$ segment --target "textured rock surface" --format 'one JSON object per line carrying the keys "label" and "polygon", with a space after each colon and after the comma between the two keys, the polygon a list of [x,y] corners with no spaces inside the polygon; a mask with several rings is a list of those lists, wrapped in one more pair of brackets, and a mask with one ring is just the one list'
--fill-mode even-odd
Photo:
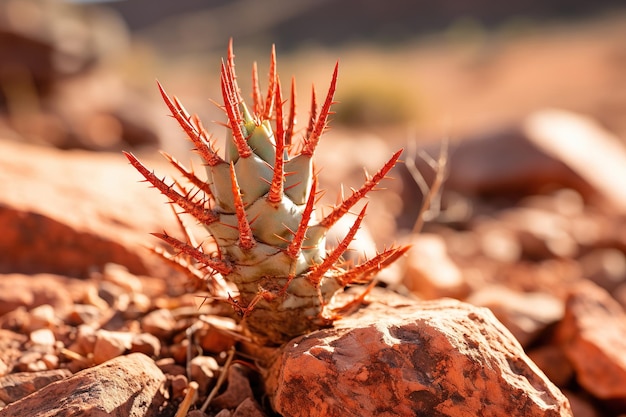
{"label": "textured rock surface", "polygon": [[119,357],[103,364],[80,372],[67,379],[50,384],[34,393],[11,404],[0,411],[0,417],[21,416],[33,416],[44,417],[77,415],[133,417],[156,416],[156,411],[163,400],[159,391],[166,378],[153,361],[143,354],[131,354],[131,355]]}
{"label": "textured rock surface", "polygon": [[452,300],[440,300],[392,308],[374,305],[338,322],[337,328],[319,331],[297,339],[289,343],[271,369],[268,381],[269,391],[274,392],[273,403],[277,411],[283,416],[336,416],[347,415],[394,416],[572,416],[567,399],[526,356],[519,344],[488,310]]}
{"label": "textured rock surface", "polygon": [[53,382],[64,379],[72,375],[70,371],[62,369],[55,369],[55,370],[36,372],[23,372],[11,374],[0,378],[0,401],[9,404],[18,400],[32,393]]}
{"label": "textured rock surface", "polygon": [[589,393],[598,398],[606,400],[622,400],[621,412],[626,412],[626,356],[626,315],[620,305],[603,289],[589,282],[581,282],[572,289],[566,303],[565,317],[559,326],[557,335],[567,356],[575,370],[577,380]]}
{"label": "textured rock surface", "polygon": [[47,272],[74,275],[84,275],[92,269],[112,262],[124,265],[136,273],[146,273],[154,259],[145,249],[147,231],[167,228],[178,230],[169,208],[139,181],[139,176],[127,164],[121,155],[96,154],[84,152],[70,152],[0,141],[0,182],[3,190],[0,194],[0,228],[3,232],[0,238],[0,272],[22,272],[26,273]]}

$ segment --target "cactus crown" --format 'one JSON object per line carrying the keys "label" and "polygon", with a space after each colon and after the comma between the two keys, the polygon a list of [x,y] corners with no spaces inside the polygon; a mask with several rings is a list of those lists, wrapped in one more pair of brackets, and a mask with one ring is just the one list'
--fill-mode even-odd
{"label": "cactus crown", "polygon": [[[164,233],[154,234],[174,248],[174,253],[158,251],[168,261],[183,267],[188,274],[204,281],[214,296],[227,294],[226,298],[240,315],[246,330],[262,344],[280,344],[296,336],[331,324],[337,315],[328,306],[333,296],[347,285],[369,282],[375,273],[395,260],[406,251],[407,247],[392,247],[349,269],[340,268],[341,257],[353,239],[364,217],[366,208],[362,208],[349,232],[330,253],[326,251],[325,237],[328,230],[384,178],[399,158],[401,151],[396,152],[380,170],[319,221],[314,218],[317,179],[313,169],[313,154],[328,122],[336,86],[338,65],[334,70],[327,95],[319,111],[313,93],[309,123],[299,147],[292,142],[295,125],[295,83],[292,78],[288,114],[284,113],[281,83],[277,75],[275,52],[272,48],[268,91],[264,98],[260,92],[255,64],[253,72],[253,104],[251,110],[243,101],[236,80],[232,41],[228,49],[228,56],[221,68],[221,87],[230,139],[227,144],[224,157],[219,156],[212,140],[197,116],[189,114],[175,97],[170,98],[159,84],[160,92],[171,113],[191,140],[206,166],[207,180],[201,179],[169,155],[164,154],[169,161],[192,185],[186,186],[177,182],[171,186],[150,171],[130,153],[125,153],[132,165],[164,195],[203,225],[215,241],[217,251],[213,252],[196,243],[190,233],[185,233],[185,242]],[[237,296],[232,296],[228,285],[236,285]]]}

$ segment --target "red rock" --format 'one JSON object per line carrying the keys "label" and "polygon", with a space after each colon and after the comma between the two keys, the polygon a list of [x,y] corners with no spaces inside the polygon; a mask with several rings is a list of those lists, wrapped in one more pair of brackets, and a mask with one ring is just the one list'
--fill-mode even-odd
{"label": "red rock", "polygon": [[214,398],[211,404],[212,407],[230,409],[234,409],[239,406],[242,402],[248,398],[253,398],[253,393],[248,379],[244,374],[241,368],[237,366],[229,366],[227,379],[228,383],[226,390],[221,394]]}
{"label": "red rock", "polygon": [[165,380],[165,376],[150,358],[142,354],[137,353],[116,358],[101,365],[84,370],[66,379],[52,383],[0,410],[0,417],[25,416],[51,417],[65,415],[87,415],[96,417],[113,416],[123,417],[132,416],[153,416],[164,400],[160,391]]}
{"label": "red rock", "polygon": [[93,360],[95,364],[101,364],[123,354],[128,349],[131,347],[132,340],[134,335],[126,332],[117,332],[100,329],[96,331],[95,336],[96,337],[93,352]]}
{"label": "red rock", "polygon": [[38,372],[22,372],[10,374],[0,378],[0,400],[7,404],[12,403],[40,389],[53,382],[67,378],[73,375],[67,370],[60,369],[56,370],[49,370]]}
{"label": "red rock", "polygon": [[60,368],[59,367],[59,357],[55,354],[44,354],[41,359],[44,363],[48,369],[52,370]]}
{"label": "red rock", "polygon": [[208,356],[196,356],[189,363],[189,367],[191,380],[198,383],[198,392],[200,396],[207,395],[209,388],[213,383],[220,368],[215,358]]}
{"label": "red rock", "polygon": [[545,293],[525,293],[517,292],[501,286],[492,285],[485,287],[470,295],[465,301],[475,305],[489,308],[500,322],[515,336],[522,346],[527,347],[542,332],[549,326],[559,321],[563,316],[564,305],[562,301],[555,297]]}
{"label": "red rock", "polygon": [[142,282],[138,277],[133,274],[131,274],[125,266],[111,263],[107,263],[104,267],[102,274],[103,279],[116,285],[128,293],[141,293],[143,290]]}
{"label": "red rock", "polygon": [[[4,275],[0,274],[0,316],[12,311],[21,306],[25,307],[29,310],[41,305],[48,304],[52,306],[57,313],[61,313],[72,305],[72,299],[67,287],[71,281],[69,278],[48,274],[39,274],[31,276],[18,274],[10,274]],[[0,249],[0,265],[3,256]]]}
{"label": "red rock", "polygon": [[[209,415],[205,413],[200,410],[191,410],[187,415],[187,417],[209,417]],[[214,416],[217,417],[231,417],[232,414],[231,414],[230,410],[223,409],[219,413]]]}
{"label": "red rock", "polygon": [[574,376],[574,371],[571,364],[560,347],[551,344],[540,346],[529,351],[528,355],[539,368],[545,373],[549,380],[558,386],[563,387],[568,385]]}
{"label": "red rock", "polygon": [[74,342],[67,348],[81,356],[86,356],[93,353],[96,340],[96,332],[94,328],[90,326],[86,325],[78,326]]}
{"label": "red rock", "polygon": [[26,351],[20,356],[15,365],[14,369],[23,372],[36,372],[48,370],[48,367],[46,363],[43,359],[44,354],[40,352],[34,351]]}
{"label": "red rock", "polygon": [[403,280],[404,287],[426,299],[433,299],[443,297],[463,298],[467,293],[468,287],[463,278],[462,270],[449,258],[445,242],[442,237],[432,234],[419,234],[412,237],[411,241],[406,242],[412,246],[407,254],[405,276]]}
{"label": "red rock", "polygon": [[460,141],[451,152],[449,163],[450,171],[445,188],[472,194],[533,194],[545,192],[547,188],[573,188],[587,199],[596,199],[607,203],[622,212],[626,212],[626,149],[615,136],[604,130],[594,121],[584,116],[560,110],[546,109],[530,115],[519,125],[475,138]]}
{"label": "red rock", "polygon": [[545,210],[529,207],[517,207],[502,212],[499,216],[507,229],[512,230],[520,244],[523,254],[527,257],[533,259],[540,259],[558,257],[573,257],[577,254],[578,246],[571,233],[571,223],[569,217]]}
{"label": "red rock", "polygon": [[[566,303],[565,315],[557,330],[557,338],[576,372],[576,378],[580,385],[592,395],[602,400],[626,401],[626,314],[620,305],[604,290],[589,281],[582,281],[572,288]],[[621,411],[626,412],[626,407]]]}
{"label": "red rock", "polygon": [[36,345],[53,346],[56,341],[54,334],[51,329],[39,329],[30,333],[29,337],[31,342]]}
{"label": "red rock", "polygon": [[232,415],[232,417],[264,417],[267,415],[262,412],[259,406],[253,398],[249,397],[240,403]]}
{"label": "red rock", "polygon": [[144,332],[149,333],[159,338],[164,339],[171,337],[176,329],[177,323],[171,311],[167,309],[157,309],[147,314],[141,321],[141,326]]}
{"label": "red rock", "polygon": [[438,300],[391,308],[375,304],[337,322],[334,328],[322,330],[297,338],[287,344],[271,368],[266,387],[276,411],[285,417],[343,415],[390,416],[436,415],[441,416],[572,416],[567,400],[526,355],[519,344],[489,310],[452,300]]}
{"label": "red rock", "polygon": [[132,352],[139,352],[151,357],[159,357],[161,350],[161,343],[159,339],[155,336],[151,334],[147,333],[143,333],[133,336],[131,343],[130,350]]}
{"label": "red rock", "polygon": [[209,324],[206,328],[200,329],[197,333],[200,345],[204,351],[217,354],[227,351],[235,344],[235,339],[231,333],[235,333],[238,331],[239,327],[233,319],[227,317],[211,316],[207,316],[202,319]]}
{"label": "red rock", "polygon": [[174,359],[176,363],[181,364],[185,364],[187,360],[187,355],[189,348],[189,340],[184,338],[181,342],[170,345],[168,345],[165,354],[169,355]]}
{"label": "red rock", "polygon": [[21,346],[29,340],[25,335],[4,329],[0,329],[0,362],[1,360],[0,369],[0,376],[6,375],[12,367],[14,362],[21,356]]}
{"label": "red rock", "polygon": [[84,152],[67,152],[4,141],[0,141],[0,183],[4,186],[0,197],[0,228],[3,232],[0,238],[0,272],[22,272],[31,274],[44,271],[73,276],[87,276],[89,271],[111,262],[125,266],[133,273],[147,274],[151,266],[162,267],[155,257],[145,250],[146,244],[157,241],[148,239],[150,231],[167,229],[178,230],[170,209],[146,187],[121,154],[99,154]]}
{"label": "red rock", "polygon": [[602,417],[603,414],[600,414],[599,410],[596,409],[590,400],[587,396],[583,397],[574,393],[570,391],[564,390],[563,394],[564,393],[570,402],[571,407],[573,412],[576,417]]}
{"label": "red rock", "polygon": [[611,293],[621,284],[626,282],[626,254],[618,249],[610,248],[601,248],[593,250],[579,259],[584,276],[592,281],[607,291]]}
{"label": "red rock", "polygon": [[496,223],[486,227],[479,227],[474,229],[477,233],[481,252],[490,259],[499,262],[512,263],[520,260],[522,253],[522,247],[515,233],[508,228]]}
{"label": "red rock", "polygon": [[186,375],[186,368],[175,363],[174,359],[166,357],[156,361],[157,365],[163,372],[169,375]]}
{"label": "red rock", "polygon": [[186,375],[167,375],[170,384],[172,396],[173,399],[180,399],[184,398],[186,391],[188,387],[188,381]]}
{"label": "red rock", "polygon": [[524,130],[530,140],[539,148],[548,155],[563,162],[594,190],[596,194],[622,212],[626,212],[626,149],[617,137],[605,130],[595,121],[588,117],[557,109],[549,109],[530,115],[525,123]]}
{"label": "red rock", "polygon": [[73,326],[77,326],[82,324],[93,325],[97,325],[98,321],[102,316],[102,310],[94,305],[82,304],[74,304],[66,317],[66,323]]}
{"label": "red rock", "polygon": [[[49,304],[44,304],[31,309],[28,316],[30,316],[28,326],[23,330],[32,331],[40,329],[47,329],[59,326],[62,322],[58,316],[58,312]],[[64,310],[69,306],[63,306]]]}

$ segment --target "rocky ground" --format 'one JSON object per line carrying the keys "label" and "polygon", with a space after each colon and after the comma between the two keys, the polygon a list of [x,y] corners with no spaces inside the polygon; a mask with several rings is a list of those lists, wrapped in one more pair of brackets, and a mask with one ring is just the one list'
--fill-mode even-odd
{"label": "rocky ground", "polygon": [[[337,328],[314,333],[287,347],[267,372],[264,367],[276,353],[256,352],[247,340],[237,334],[238,326],[228,307],[209,302],[185,289],[185,279],[164,268],[145,246],[152,244],[148,231],[178,228],[168,207],[118,155],[73,152],[3,141],[1,154],[3,192],[0,219],[2,225],[0,297],[1,357],[0,398],[5,405],[0,415],[59,415],[69,409],[88,415],[172,415],[190,404],[193,415],[271,415],[270,403],[284,415],[341,415],[352,410],[321,407],[334,386],[342,404],[357,404],[377,390],[366,391],[381,376],[395,375],[389,400],[399,405],[393,415],[413,415],[406,411],[439,406],[456,391],[465,399],[484,392],[494,398],[476,398],[465,412],[478,413],[488,404],[500,410],[492,415],[569,415],[566,397],[576,416],[612,416],[626,412],[626,313],[626,250],[623,188],[609,189],[611,175],[626,179],[626,151],[615,138],[586,119],[567,113],[548,112],[538,115],[549,126],[569,124],[592,135],[575,143],[592,147],[570,156],[571,145],[558,150],[559,137],[568,127],[537,132],[529,128],[532,118],[517,130],[525,135],[501,137],[510,152],[533,159],[527,170],[491,159],[492,139],[472,140],[456,147],[449,162],[449,186],[443,196],[438,220],[427,224],[422,233],[397,234],[399,240],[414,245],[404,260],[380,277],[387,290],[373,291],[360,315],[340,321]],[[395,176],[405,184],[403,216],[422,203],[400,165]],[[519,414],[505,408],[501,400],[513,394],[527,399]],[[375,218],[384,218],[385,206],[372,206],[369,233],[380,235]],[[606,151],[592,170],[576,158]],[[465,370],[446,387],[432,373],[450,376],[454,369]],[[485,175],[454,161],[480,159],[468,165],[499,172]],[[448,404],[439,409],[442,415],[461,415],[463,408]],[[369,362],[387,348],[395,358]],[[466,346],[482,346],[479,357],[465,353]],[[263,395],[262,380],[267,380],[274,398]],[[514,197],[495,191],[509,183]],[[374,244],[363,237],[360,250],[369,251]],[[329,352],[344,352],[339,363]],[[379,410],[366,410],[368,415],[388,415]],[[389,318],[401,311],[404,322]],[[480,369],[492,362],[489,374]],[[462,380],[472,382],[461,391]],[[301,392],[319,393],[304,398]]]}
{"label": "rocky ground", "polygon": [[[594,80],[612,80],[625,63],[617,47],[609,42],[612,59],[596,61],[567,54],[570,66],[586,76],[588,93],[571,106],[585,113],[532,107],[532,99],[520,100],[524,85],[502,92],[516,95],[516,102],[507,107],[491,93],[471,106],[467,101],[455,104],[467,121],[476,111],[475,123],[465,123],[460,131],[470,132],[449,144],[442,193],[432,203],[423,228],[413,230],[424,196],[410,168],[412,160],[432,188],[438,166],[410,147],[382,190],[370,196],[369,214],[354,253],[370,253],[394,242],[413,245],[405,257],[380,275],[379,282],[358,309],[331,328],[303,336],[280,349],[260,349],[243,336],[231,308],[192,292],[183,275],[166,267],[148,248],[158,243],[148,233],[164,230],[176,232],[179,226],[163,198],[145,184],[117,150],[156,142],[160,132],[152,103],[129,93],[110,72],[85,70],[94,57],[77,53],[63,70],[31,74],[38,112],[27,112],[3,90],[5,105],[0,132],[0,379],[0,417],[29,415],[210,416],[434,415],[557,416],[626,416],[626,149],[623,136],[623,88],[599,91]],[[332,203],[339,183],[359,185],[363,166],[374,172],[402,140],[387,141],[338,126],[327,134],[319,149],[320,182]],[[1,33],[24,41],[23,48],[48,62],[58,45],[40,46],[45,30],[38,35],[13,29]],[[151,148],[136,151],[161,173],[170,173]],[[483,110],[493,105],[509,124],[487,125]],[[497,60],[501,74],[526,50],[518,44],[507,65]],[[418,146],[436,159],[442,142]],[[483,77],[496,70],[489,66],[474,69],[471,77]],[[15,85],[14,73],[0,72],[2,85]],[[596,41],[596,32],[589,35],[587,46]],[[531,73],[520,81],[533,85]]]}

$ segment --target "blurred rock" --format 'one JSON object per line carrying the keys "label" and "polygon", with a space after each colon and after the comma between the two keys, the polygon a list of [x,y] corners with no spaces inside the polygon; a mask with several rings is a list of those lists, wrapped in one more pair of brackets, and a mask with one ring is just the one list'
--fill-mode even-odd
{"label": "blurred rock", "polygon": [[[64,311],[69,311],[73,303],[72,297],[67,287],[70,283],[70,279],[65,277],[48,274],[39,274],[32,276],[17,274],[10,274],[4,275],[0,274],[0,316],[15,310],[19,307],[24,307],[29,310],[33,309],[39,306],[48,305],[53,306],[56,311],[52,314],[62,315]],[[4,260],[4,255],[0,253],[0,259]],[[0,207],[0,214],[2,210]]]}
{"label": "blurred rock", "polygon": [[130,145],[153,144],[158,141],[151,111],[155,106],[133,92],[112,69],[116,61],[129,52],[130,36],[121,18],[109,9],[94,7],[87,8],[55,0],[6,0],[0,4],[0,84],[6,87],[0,91],[0,130],[6,130],[3,136],[13,136],[22,141],[51,145],[62,148],[79,148],[99,150],[121,148],[122,144]]}
{"label": "blurred rock", "polygon": [[235,345],[235,339],[233,335],[237,333],[240,329],[239,326],[234,319],[226,317],[214,316],[205,316],[202,320],[210,324],[197,332],[199,343],[203,350],[215,354],[219,354],[228,350]]}
{"label": "blurred rock", "polygon": [[26,273],[49,272],[75,276],[86,276],[91,269],[100,268],[111,262],[126,266],[132,273],[147,274],[150,267],[160,268],[164,265],[144,248],[150,241],[148,233],[165,228],[175,231],[179,229],[168,206],[143,183],[139,183],[140,177],[127,163],[122,155],[107,155],[84,152],[65,152],[3,141],[0,141],[0,183],[4,184],[0,199],[0,229],[4,231],[0,237],[0,272],[21,272]]}
{"label": "blurred rock", "polygon": [[571,411],[566,398],[527,357],[519,344],[488,310],[452,300],[439,300],[392,308],[374,304],[336,323],[335,328],[318,331],[295,339],[284,347],[271,369],[267,384],[275,410],[283,416],[324,416],[331,415],[404,416],[427,415],[450,416],[572,416]]}
{"label": "blurred rock", "polygon": [[562,301],[555,297],[545,293],[522,293],[511,290],[506,287],[491,285],[471,294],[465,301],[478,306],[489,308],[500,322],[513,334],[523,347],[527,347],[541,333],[549,326],[559,321],[563,316],[564,307]]}
{"label": "blurred rock", "polygon": [[142,333],[132,337],[130,349],[131,352],[137,352],[142,353],[150,357],[154,358],[159,356],[161,351],[161,343],[159,339],[155,336],[151,334],[147,333]]}
{"label": "blurred rock", "polygon": [[601,417],[602,415],[596,410],[594,406],[591,402],[589,398],[583,397],[565,389],[563,392],[569,400],[574,416],[579,417]]}
{"label": "blurred rock", "polygon": [[[512,263],[520,260],[523,250],[522,245],[516,233],[505,225],[498,222],[491,222],[487,227],[475,227],[478,242],[482,254],[494,261],[508,263]],[[471,242],[468,242],[472,247]]]}
{"label": "blurred rock", "polygon": [[21,348],[23,344],[25,344],[28,339],[25,335],[8,330],[0,329],[0,376],[3,376],[9,373],[15,361],[21,354]]}
{"label": "blurred rock", "polygon": [[126,356],[119,357],[103,364],[80,372],[66,379],[48,385],[0,410],[0,417],[35,415],[41,417],[68,415],[111,416],[125,417],[130,416],[153,416],[164,399],[160,391],[166,377],[148,356],[137,353]]}
{"label": "blurred rock", "polygon": [[467,293],[468,289],[461,271],[449,257],[444,239],[436,234],[424,234],[412,235],[412,239],[408,242],[412,247],[407,253],[405,274],[403,282],[404,286],[412,292],[426,299],[433,299],[443,297],[463,298]]}
{"label": "blurred rock", "polygon": [[188,388],[188,381],[186,375],[166,375],[169,385],[172,399],[177,399],[182,401]]}
{"label": "blurred rock", "polygon": [[176,329],[177,323],[171,311],[167,309],[158,309],[147,314],[141,321],[141,326],[143,331],[151,334],[161,339],[167,339],[171,337]]}
{"label": "blurred rock", "polygon": [[39,329],[30,333],[29,338],[31,343],[35,345],[48,346],[52,346],[55,344],[56,340],[54,333],[49,329]]}
{"label": "blurred rock", "polygon": [[506,228],[514,232],[524,257],[532,259],[544,259],[556,257],[570,258],[576,256],[579,248],[570,231],[571,224],[569,218],[562,215],[544,210],[526,207],[517,207],[503,211],[499,216],[504,223]]}
{"label": "blurred rock", "polygon": [[93,352],[93,362],[98,365],[122,355],[125,351],[131,347],[133,336],[131,333],[125,332],[117,332],[100,329],[95,332],[95,342]]}
{"label": "blurred rock", "polygon": [[622,284],[626,282],[626,256],[622,251],[612,248],[601,248],[594,250],[579,259],[585,277],[604,289],[611,293]]}
{"label": "blurred rock", "polygon": [[626,414],[626,314],[620,305],[604,290],[589,281],[581,281],[571,289],[566,304],[565,315],[557,330],[557,338],[575,370],[578,383],[589,393],[598,399],[624,402],[621,411]]}
{"label": "blurred rock", "polygon": [[551,382],[560,387],[568,386],[574,375],[574,371],[572,366],[562,349],[558,346],[551,344],[547,344],[533,349],[528,352],[528,355],[539,368],[544,372]]}
{"label": "blurred rock", "polygon": [[209,388],[213,383],[216,375],[220,368],[215,358],[208,356],[195,356],[189,363],[190,374],[191,380],[198,383],[198,392],[200,396],[208,395]]}
{"label": "blurred rock", "polygon": [[595,200],[609,205],[622,213],[626,212],[626,149],[617,138],[603,129],[594,121],[584,116],[560,110],[546,109],[529,115],[519,126],[485,135],[460,141],[451,152],[449,163],[450,173],[446,183],[446,188],[472,194],[530,195],[558,188],[573,188],[588,200]]}

